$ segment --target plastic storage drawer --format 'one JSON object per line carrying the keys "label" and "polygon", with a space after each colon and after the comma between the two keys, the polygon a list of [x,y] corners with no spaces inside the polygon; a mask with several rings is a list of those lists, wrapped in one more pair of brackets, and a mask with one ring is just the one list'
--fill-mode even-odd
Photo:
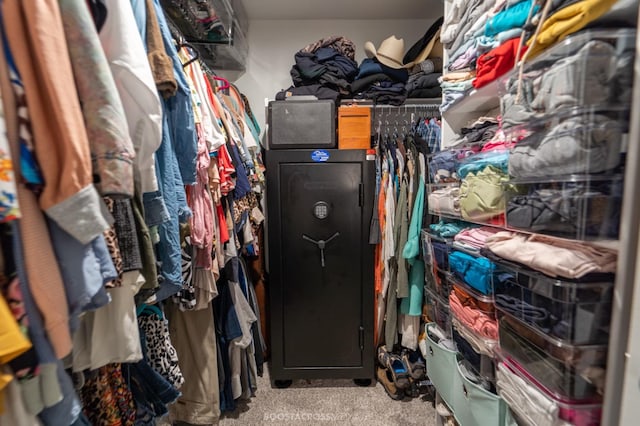
{"label": "plastic storage drawer", "polygon": [[433,235],[424,230],[421,231],[422,244],[422,248],[425,261],[425,264],[430,264],[440,271],[445,272],[449,271],[448,261],[448,257],[451,251],[451,240],[439,237],[440,236]]}
{"label": "plastic storage drawer", "polygon": [[493,286],[494,276],[497,272],[497,265],[485,257],[471,254],[457,250],[453,250],[449,257],[449,263],[450,269],[454,278],[460,280],[480,293],[487,295],[493,294]]}
{"label": "plastic storage drawer", "polygon": [[448,259],[451,249],[450,245],[446,242],[436,240],[432,238],[431,243],[433,254],[434,264],[439,271],[448,272],[449,268]]}
{"label": "plastic storage drawer", "polygon": [[435,215],[457,218],[461,217],[460,208],[460,183],[452,183],[450,184],[431,184],[427,185],[427,205],[430,214]]}
{"label": "plastic storage drawer", "polygon": [[450,278],[453,283],[452,290],[456,295],[463,305],[473,307],[484,314],[490,317],[496,317],[496,311],[494,303],[495,300],[493,295],[491,296],[485,295],[465,284],[454,280]]}
{"label": "plastic storage drawer", "polygon": [[[612,106],[629,105],[631,101],[631,93],[636,33],[636,29],[597,29],[576,33],[557,43],[531,61],[526,63],[522,75],[512,73],[502,78],[498,85],[501,98],[501,106],[504,128],[539,117],[548,117],[567,109],[583,106]],[[518,90],[522,94],[518,98]]]}
{"label": "plastic storage drawer", "polygon": [[444,272],[436,271],[435,278],[435,289],[432,290],[443,300],[448,300],[449,295],[452,289],[452,283],[450,279],[450,275]]}
{"label": "plastic storage drawer", "polygon": [[618,239],[623,188],[622,177],[611,179],[588,175],[570,177],[571,180],[556,182],[539,182],[519,183],[518,187],[525,193],[516,193],[507,189],[506,223],[509,228],[581,240],[598,238],[603,239]]}
{"label": "plastic storage drawer", "polygon": [[454,402],[454,394],[460,390],[462,385],[460,376],[457,372],[457,352],[446,348],[438,344],[431,336],[429,330],[435,324],[431,323],[426,325],[427,352],[425,356],[428,376],[439,394],[449,407],[455,410]]}
{"label": "plastic storage drawer", "polygon": [[433,306],[433,310],[432,310],[434,318],[432,319],[445,334],[450,337],[451,335],[451,315],[449,306],[448,299],[442,299],[436,294],[427,291],[427,296],[428,302]]}
{"label": "plastic storage drawer", "polygon": [[499,341],[496,339],[481,335],[463,322],[458,319],[455,315],[452,315],[452,326],[455,331],[468,342],[475,352],[488,357],[493,357],[495,349],[499,346]]}
{"label": "plastic storage drawer", "polygon": [[495,287],[495,302],[497,309],[510,315],[542,333],[566,343],[574,345],[597,344],[606,344],[609,339],[609,329],[613,288],[613,282],[579,282],[558,280],[533,271],[509,270],[503,276],[510,277]]}
{"label": "plastic storage drawer", "polygon": [[463,304],[457,296],[455,292],[452,292],[449,298],[449,304],[452,317],[475,334],[485,339],[498,340],[498,323],[493,313],[489,315],[482,311],[472,306]]}
{"label": "plastic storage drawer", "polygon": [[471,342],[459,332],[460,327],[456,320],[452,320],[453,324],[453,339],[460,354],[462,356],[478,375],[489,381],[495,383],[495,368],[492,357],[482,353],[480,353],[476,350]]}
{"label": "plastic storage drawer", "polygon": [[515,414],[520,426],[556,426],[560,424],[569,424],[575,426],[599,426],[603,407],[599,404],[577,404],[570,401],[559,399],[542,386],[533,378],[516,362],[501,358],[498,364],[496,376],[496,384],[499,394]]}
{"label": "plastic storage drawer", "polygon": [[507,358],[517,361],[522,367],[526,371],[542,385],[560,398],[582,401],[598,402],[601,398],[606,366],[607,346],[571,346],[549,337],[521,323],[516,319],[506,314],[499,319],[500,349]]}
{"label": "plastic storage drawer", "polygon": [[430,246],[430,235],[424,228],[421,232],[421,245],[422,253],[425,265],[429,265],[433,264],[432,250]]}
{"label": "plastic storage drawer", "polygon": [[[613,109],[571,110],[548,119],[533,120],[525,125],[509,129],[506,133],[524,133],[528,134],[510,150],[508,170],[511,177],[510,184],[527,183],[534,179],[545,180],[570,180],[572,175],[603,174],[615,175],[619,173],[623,158],[622,153],[624,136],[628,131],[628,109]],[[461,188],[461,199],[463,193]]]}

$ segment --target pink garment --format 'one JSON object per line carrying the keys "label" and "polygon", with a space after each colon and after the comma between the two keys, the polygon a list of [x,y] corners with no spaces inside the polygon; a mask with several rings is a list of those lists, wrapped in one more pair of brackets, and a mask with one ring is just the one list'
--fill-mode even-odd
{"label": "pink garment", "polygon": [[494,253],[500,257],[520,263],[553,277],[562,277],[572,279],[580,278],[590,273],[615,273],[617,263],[617,251],[601,247],[597,247],[584,242],[565,240],[535,234],[529,235],[506,231],[502,231],[487,239],[485,246]]}
{"label": "pink garment", "polygon": [[467,306],[463,306],[456,294],[453,292],[449,295],[450,308],[454,316],[462,323],[483,337],[494,340],[498,340],[498,325],[497,320],[474,308]]}
{"label": "pink garment", "polygon": [[508,142],[503,140],[492,140],[483,145],[481,152],[498,151],[503,151],[508,150],[514,146],[515,146],[515,141]]}
{"label": "pink garment", "polygon": [[454,237],[454,241],[458,242],[465,246],[470,247],[474,249],[480,249],[484,247],[487,239],[492,236],[499,232],[499,229],[491,227],[482,227],[480,228],[469,228],[465,229],[460,232]]}
{"label": "pink garment", "polygon": [[457,160],[462,160],[467,158],[480,152],[480,146],[478,145],[470,145],[472,146],[465,147],[455,151],[456,155]]}
{"label": "pink garment", "polygon": [[210,160],[208,148],[201,123],[196,123],[196,129],[198,136],[198,153],[195,185],[187,187],[190,195],[189,200],[189,205],[193,212],[190,222],[191,232],[191,242],[194,247],[202,250],[206,255],[196,257],[196,267],[211,269],[211,255],[215,232],[215,228],[213,205],[209,189],[209,178],[208,169],[210,165]]}

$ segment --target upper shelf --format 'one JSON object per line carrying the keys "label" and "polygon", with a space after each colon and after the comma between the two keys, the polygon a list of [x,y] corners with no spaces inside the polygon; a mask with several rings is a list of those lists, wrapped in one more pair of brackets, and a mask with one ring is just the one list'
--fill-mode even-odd
{"label": "upper shelf", "polygon": [[497,79],[492,82],[484,86],[479,89],[475,89],[448,108],[442,115],[449,116],[457,114],[480,113],[491,110],[500,106],[500,101],[498,89],[499,83],[503,79]]}
{"label": "upper shelf", "polygon": [[161,0],[162,5],[168,17],[182,33],[187,41],[197,46],[205,63],[214,69],[244,70],[248,53],[248,44],[246,34],[248,30],[248,21],[240,0]]}

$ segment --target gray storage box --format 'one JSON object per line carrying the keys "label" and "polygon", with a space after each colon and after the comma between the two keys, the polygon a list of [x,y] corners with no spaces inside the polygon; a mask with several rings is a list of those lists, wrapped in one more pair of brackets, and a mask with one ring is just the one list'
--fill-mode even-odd
{"label": "gray storage box", "polygon": [[336,111],[334,102],[330,100],[287,100],[285,101],[270,101],[268,108],[268,143],[269,149],[287,149],[336,148]]}

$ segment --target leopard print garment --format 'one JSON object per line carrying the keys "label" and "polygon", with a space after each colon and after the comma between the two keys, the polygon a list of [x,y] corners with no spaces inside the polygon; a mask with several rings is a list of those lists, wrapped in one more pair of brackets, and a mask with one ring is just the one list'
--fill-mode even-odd
{"label": "leopard print garment", "polygon": [[233,204],[233,219],[235,224],[238,224],[240,222],[242,215],[245,211],[251,211],[254,207],[258,206],[258,200],[256,194],[253,192],[249,192],[246,196],[234,201]]}
{"label": "leopard print garment", "polygon": [[178,390],[184,382],[184,378],[179,367],[177,351],[171,343],[168,326],[168,321],[154,313],[144,311],[138,318],[138,322],[141,333],[144,333],[146,345],[146,353],[150,366],[162,376]]}
{"label": "leopard print garment", "polygon": [[[104,237],[112,260],[117,273],[118,273],[118,278],[109,282],[104,286],[107,288],[122,287],[123,263],[122,256],[119,248],[118,241],[114,226],[113,225],[102,233]],[[110,212],[113,212],[114,205],[114,201],[107,197],[103,197],[104,200]]]}
{"label": "leopard print garment", "polygon": [[94,376],[86,381],[80,393],[84,412],[92,425],[97,426],[111,426],[115,425],[128,426],[134,426],[136,415],[136,410],[132,395],[122,373],[121,364],[109,364],[96,371]]}

